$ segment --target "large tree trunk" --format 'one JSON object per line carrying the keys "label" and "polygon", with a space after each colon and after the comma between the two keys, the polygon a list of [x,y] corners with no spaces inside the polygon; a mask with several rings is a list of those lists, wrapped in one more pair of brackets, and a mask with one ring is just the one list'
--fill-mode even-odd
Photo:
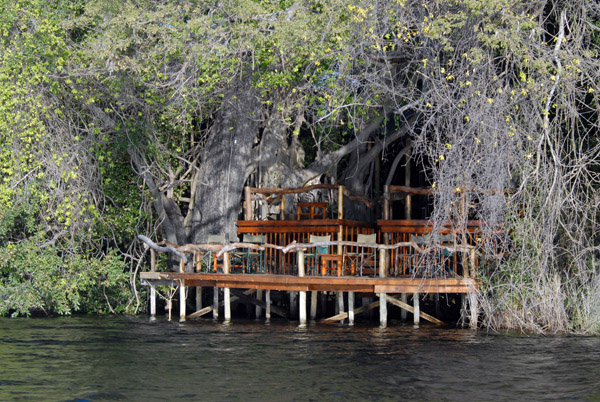
{"label": "large tree trunk", "polygon": [[237,237],[236,221],[241,210],[241,202],[244,184],[249,173],[247,167],[250,162],[253,143],[258,133],[260,104],[254,92],[250,89],[246,88],[226,94],[225,100],[215,120],[211,134],[205,147],[204,154],[200,168],[199,180],[194,199],[194,216],[190,238],[193,243],[205,242],[209,234],[225,234],[228,241],[235,241]]}

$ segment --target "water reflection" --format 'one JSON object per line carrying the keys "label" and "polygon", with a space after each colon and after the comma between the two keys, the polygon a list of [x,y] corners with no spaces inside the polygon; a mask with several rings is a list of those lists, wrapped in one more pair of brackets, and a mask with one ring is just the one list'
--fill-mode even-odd
{"label": "water reflection", "polygon": [[552,337],[548,338],[489,334],[458,329],[441,329],[425,325],[417,328],[392,322],[385,330],[366,324],[353,326],[310,325],[301,329],[294,323],[274,321],[269,325],[253,321],[233,323],[229,325],[208,321],[177,323],[160,320],[152,322],[144,318],[110,317],[75,317],[54,319],[0,319],[0,400],[95,401],[130,400],[245,400],[288,401],[327,400],[427,401],[436,400],[560,400],[571,399],[600,400],[599,377],[600,340],[596,338]]}

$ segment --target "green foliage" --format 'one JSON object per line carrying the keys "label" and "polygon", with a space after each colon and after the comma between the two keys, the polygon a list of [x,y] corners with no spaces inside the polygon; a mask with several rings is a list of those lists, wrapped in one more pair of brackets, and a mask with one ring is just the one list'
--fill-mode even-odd
{"label": "green foliage", "polygon": [[114,250],[102,258],[85,257],[83,254],[59,255],[53,247],[41,248],[40,245],[44,239],[38,235],[19,243],[8,243],[0,247],[0,315],[29,315],[37,311],[67,315],[77,312],[87,312],[108,313],[107,300],[111,300],[115,312],[123,312],[130,294],[127,284],[129,275],[124,271],[125,265]]}

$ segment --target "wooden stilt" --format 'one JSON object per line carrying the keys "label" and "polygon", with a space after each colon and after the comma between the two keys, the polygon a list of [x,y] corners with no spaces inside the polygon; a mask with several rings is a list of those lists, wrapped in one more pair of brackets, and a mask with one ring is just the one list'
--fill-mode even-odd
{"label": "wooden stilt", "polygon": [[386,293],[381,292],[383,293],[379,293],[379,299],[380,307],[379,305],[380,317],[380,328],[386,328],[387,324],[387,304]]}
{"label": "wooden stilt", "polygon": [[[380,308],[380,327],[384,329],[387,325],[387,306],[386,293],[382,292],[383,293],[379,293],[380,303],[379,310]],[[379,278],[385,278],[386,259],[385,258],[386,254],[384,249],[379,249]]]}
{"label": "wooden stilt", "polygon": [[[407,311],[406,309],[402,309],[401,312],[401,320],[402,322],[406,322],[407,318]],[[401,296],[401,301],[405,304],[409,303],[408,302],[408,297],[407,293],[402,293]]]}
{"label": "wooden stilt", "polygon": [[354,298],[355,294],[353,291],[349,291],[348,294],[348,322],[350,326],[354,325]]}
{"label": "wooden stilt", "polygon": [[151,319],[155,319],[156,317],[156,289],[154,285],[150,285],[150,313]]}
{"label": "wooden stilt", "polygon": [[[186,287],[182,284],[184,283],[180,283],[180,287],[179,291],[180,297],[180,322],[184,322],[186,319]],[[180,274],[185,272],[185,262],[182,260],[180,260],[180,265],[179,270]]]}
{"label": "wooden stilt", "polygon": [[[155,319],[156,313],[156,289],[154,285],[150,285],[150,311],[151,319]],[[150,253],[151,259],[150,263],[151,267],[150,270],[151,272],[155,272],[156,266],[156,258],[155,251],[154,249],[150,249]]]}
{"label": "wooden stilt", "polygon": [[213,291],[213,306],[212,310],[213,314],[213,319],[217,320],[219,317],[219,288],[214,286]]}
{"label": "wooden stilt", "polygon": [[317,308],[318,292],[316,291],[311,291],[311,295],[310,314],[310,320],[313,321],[316,319]]}
{"label": "wooden stilt", "polygon": [[420,308],[419,297],[419,293],[413,293],[413,321],[414,325],[419,325],[420,321]]}
{"label": "wooden stilt", "polygon": [[181,322],[185,322],[186,320],[186,287],[182,285],[181,284],[179,289],[180,301],[180,317],[179,321]]}
{"label": "wooden stilt", "polygon": [[[306,291],[299,291],[299,305],[300,303],[299,317],[300,325],[305,327],[307,323],[306,304]],[[297,255],[298,277],[305,277],[304,259],[304,250],[298,250]]]}
{"label": "wooden stilt", "polygon": [[266,290],[265,299],[266,306],[265,311],[265,318],[266,322],[269,322],[271,317],[271,292],[270,290]]}
{"label": "wooden stilt", "polygon": [[[336,294],[337,299],[338,313],[341,313],[345,311],[344,302],[344,292],[337,292],[337,296]],[[341,320],[343,324],[343,322],[345,320]]]}
{"label": "wooden stilt", "polygon": [[322,316],[327,314],[327,293],[328,292],[324,291],[322,292],[321,292],[319,300],[320,304],[320,308]]}
{"label": "wooden stilt", "polygon": [[467,298],[466,294],[461,294],[461,304],[460,317],[461,325],[464,327],[466,325],[467,317]]}
{"label": "wooden stilt", "polygon": [[[225,287],[223,291],[224,295],[224,321],[228,323],[231,319],[231,311],[230,288]],[[230,257],[229,252],[225,252],[223,259],[223,270],[224,274],[228,274],[230,266]]]}
{"label": "wooden stilt", "polygon": [[469,292],[468,294],[470,311],[469,324],[470,328],[473,329],[477,329],[478,325],[479,306],[477,296],[478,295],[474,292]]}
{"label": "wooden stilt", "polygon": [[307,322],[307,306],[306,291],[300,291],[299,294],[299,303],[300,307],[299,314],[299,318],[300,326],[306,326]]}
{"label": "wooden stilt", "polygon": [[[257,305],[255,309],[255,317],[256,319],[260,319],[262,315],[262,308],[259,306],[261,305]],[[258,301],[262,301],[263,295],[263,290],[259,289],[258,291],[257,289],[257,296],[256,296]]]}

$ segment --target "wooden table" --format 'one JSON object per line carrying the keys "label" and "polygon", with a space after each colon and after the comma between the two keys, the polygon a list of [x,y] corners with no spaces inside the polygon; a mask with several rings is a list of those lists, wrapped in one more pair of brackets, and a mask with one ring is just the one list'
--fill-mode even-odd
{"label": "wooden table", "polygon": [[[331,271],[335,269],[337,273],[337,276],[342,276],[343,266],[343,255],[337,254],[321,254],[319,256],[321,260],[321,273],[324,277],[327,273],[327,271]],[[335,263],[336,268],[333,267]]]}

